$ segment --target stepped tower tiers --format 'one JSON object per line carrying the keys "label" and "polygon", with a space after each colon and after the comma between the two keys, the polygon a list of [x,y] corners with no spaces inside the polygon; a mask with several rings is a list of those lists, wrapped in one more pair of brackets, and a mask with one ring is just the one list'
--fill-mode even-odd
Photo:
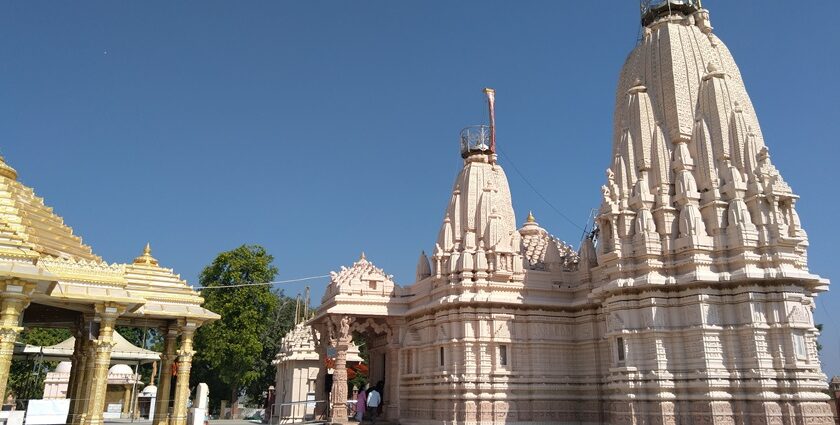
{"label": "stepped tower tiers", "polygon": [[[340,360],[354,331],[367,339],[374,382],[383,377],[386,418],[407,425],[470,424],[698,424],[833,423],[816,346],[817,330],[813,323],[814,296],[828,288],[828,281],[807,271],[807,238],[794,208],[797,198],[772,163],[753,108],[736,65],[723,43],[712,32],[708,13],[696,0],[651,1],[641,4],[644,35],[623,66],[617,90],[614,142],[595,231],[576,251],[541,227],[532,213],[518,229],[507,179],[496,159],[494,92],[488,89],[490,125],[469,127],[461,132],[463,166],[454,183],[433,250],[418,257],[415,282],[403,287],[364,258],[334,274],[311,325],[321,330],[320,351],[332,346]],[[333,399],[334,415],[341,416],[344,398]],[[336,377],[333,388],[346,388]]]}
{"label": "stepped tower tiers", "polygon": [[[616,416],[634,412],[652,417],[683,417],[697,411],[724,423],[734,417],[752,417],[764,421],[829,421],[823,391],[826,387],[816,350],[817,331],[813,324],[814,295],[827,289],[828,281],[808,272],[806,252],[808,241],[795,209],[798,198],[773,164],[753,107],[733,56],[712,31],[709,14],[694,1],[652,1],[642,5],[643,38],[628,57],[619,77],[614,118],[613,150],[598,220],[597,265],[593,270],[593,296],[600,299],[609,318],[607,332],[621,361],[608,379],[614,402],[610,409]],[[693,402],[674,402],[675,397]]]}

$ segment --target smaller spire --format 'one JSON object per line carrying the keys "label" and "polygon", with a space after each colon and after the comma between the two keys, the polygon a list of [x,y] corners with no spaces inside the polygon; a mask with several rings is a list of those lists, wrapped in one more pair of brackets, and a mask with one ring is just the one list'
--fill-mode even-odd
{"label": "smaller spire", "polygon": [[537,234],[545,231],[537,223],[535,216],[530,210],[525,222],[519,230],[520,234],[524,236]]}
{"label": "smaller spire", "polygon": [[144,248],[142,255],[135,258],[133,262],[134,264],[138,264],[156,266],[158,265],[158,261],[151,255],[151,249],[150,244],[148,241]]}
{"label": "smaller spire", "polygon": [[364,263],[362,264],[369,262],[366,260],[366,256],[364,252],[365,251],[362,251],[359,260],[356,262],[360,263]]}

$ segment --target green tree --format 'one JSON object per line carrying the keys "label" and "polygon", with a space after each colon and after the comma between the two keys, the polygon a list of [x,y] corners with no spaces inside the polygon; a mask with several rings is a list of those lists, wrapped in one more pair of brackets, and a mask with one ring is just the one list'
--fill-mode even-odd
{"label": "green tree", "polygon": [[280,305],[279,298],[269,285],[239,286],[273,281],[278,271],[272,264],[273,258],[263,247],[256,245],[243,245],[233,250],[220,253],[202,272],[199,279],[200,285],[207,288],[201,291],[205,300],[204,307],[221,315],[220,320],[203,325],[197,332],[195,338],[196,352],[194,382],[206,382],[210,387],[215,406],[221,398],[221,394],[227,394],[233,407],[241,392],[263,377],[266,372],[266,358],[270,351],[266,349],[266,337],[272,325],[272,319]]}
{"label": "green tree", "polygon": [[[42,399],[46,373],[55,368],[58,362],[50,361],[44,361],[38,355],[27,358],[13,360],[11,365],[7,392],[14,393],[19,402],[30,399]],[[71,336],[70,331],[65,329],[41,328],[30,328],[21,332],[18,338],[18,342],[38,346],[50,346],[61,342]]]}
{"label": "green tree", "polygon": [[263,405],[267,389],[270,385],[275,385],[276,369],[272,362],[279,350],[280,343],[282,339],[294,325],[295,299],[284,296],[282,291],[272,291],[278,299],[278,304],[274,312],[264,318],[268,323],[265,334],[261,338],[263,342],[263,352],[256,364],[263,370],[261,376],[250,384],[246,389],[246,396],[258,405]]}

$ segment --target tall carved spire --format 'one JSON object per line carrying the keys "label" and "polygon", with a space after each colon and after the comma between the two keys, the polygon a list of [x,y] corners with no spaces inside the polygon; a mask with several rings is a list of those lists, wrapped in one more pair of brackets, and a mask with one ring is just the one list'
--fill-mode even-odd
{"label": "tall carved spire", "polygon": [[[433,254],[431,270],[435,277],[445,276],[454,281],[490,279],[508,280],[512,278],[521,279],[522,263],[520,248],[521,241],[516,225],[507,178],[501,166],[496,162],[493,130],[495,126],[493,101],[495,92],[491,89],[485,89],[490,106],[490,126],[476,126],[464,128],[461,133],[461,155],[464,160],[464,166],[456,179]],[[418,261],[418,279],[422,275],[421,270],[422,261]]]}
{"label": "tall carved spire", "polygon": [[691,262],[697,269],[705,267],[699,253],[710,256],[715,252],[716,264],[731,258],[733,268],[787,268],[787,261],[765,262],[738,257],[754,250],[747,258],[758,258],[771,252],[786,258],[795,258],[796,269],[807,272],[806,257],[807,238],[801,228],[795,208],[797,198],[770,160],[755,112],[736,64],[726,47],[711,31],[708,14],[695,0],[651,0],[642,2],[642,18],[646,26],[643,38],[627,59],[618,84],[614,122],[613,151],[597,222],[599,228],[598,265],[640,256],[679,254],[688,250],[693,252]]}

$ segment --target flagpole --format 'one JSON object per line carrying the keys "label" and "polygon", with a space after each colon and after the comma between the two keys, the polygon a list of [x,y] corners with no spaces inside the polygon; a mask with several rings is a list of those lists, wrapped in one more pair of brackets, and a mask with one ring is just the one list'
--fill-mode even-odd
{"label": "flagpole", "polygon": [[490,134],[490,150],[491,154],[496,154],[495,133],[495,90],[491,88],[485,88],[484,91],[488,99],[489,112]]}

